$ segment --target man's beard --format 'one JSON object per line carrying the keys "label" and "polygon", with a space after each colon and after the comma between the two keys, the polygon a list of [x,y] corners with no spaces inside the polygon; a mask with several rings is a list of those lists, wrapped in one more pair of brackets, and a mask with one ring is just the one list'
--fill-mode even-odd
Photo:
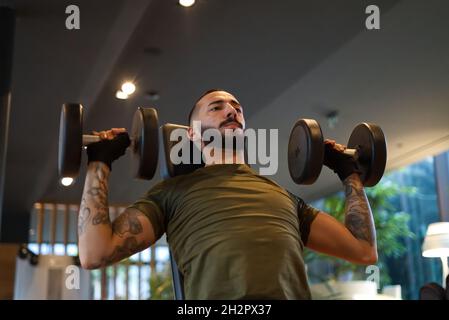
{"label": "man's beard", "polygon": [[[241,123],[234,119],[229,118],[221,123],[218,129],[214,127],[208,126],[203,126],[201,123],[201,136],[204,136],[204,132],[209,129],[213,129],[220,132],[221,142],[217,143],[214,147],[221,147],[222,150],[231,149],[235,151],[239,150],[244,148],[244,143],[241,143],[241,147],[237,142],[238,135],[243,135],[243,127]],[[236,123],[241,130],[242,128],[242,133],[233,134],[236,129],[230,129],[225,128],[225,133],[222,133],[219,129],[226,125],[230,123]],[[203,139],[204,146],[207,146],[211,143],[215,141],[213,135],[209,141],[204,141]],[[232,137],[228,135],[232,133]],[[245,139],[242,136],[241,139]],[[232,138],[232,143],[230,142]],[[225,141],[228,140],[228,143]]]}

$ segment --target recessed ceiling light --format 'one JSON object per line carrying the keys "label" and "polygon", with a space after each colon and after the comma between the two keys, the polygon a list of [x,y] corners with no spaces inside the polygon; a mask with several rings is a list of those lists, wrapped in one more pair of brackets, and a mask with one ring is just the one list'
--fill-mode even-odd
{"label": "recessed ceiling light", "polygon": [[195,0],[179,0],[179,4],[182,6],[187,7],[189,7],[195,4]]}
{"label": "recessed ceiling light", "polygon": [[121,99],[123,100],[128,98],[128,94],[124,93],[124,92],[120,90],[116,92],[116,98]]}
{"label": "recessed ceiling light", "polygon": [[69,177],[65,177],[61,179],[61,184],[64,186],[69,186],[73,183],[74,179]]}
{"label": "recessed ceiling light", "polygon": [[122,84],[121,89],[122,92],[128,95],[130,95],[134,93],[136,89],[136,86],[131,82],[126,82]]}
{"label": "recessed ceiling light", "polygon": [[156,101],[160,99],[160,96],[158,91],[147,91],[145,94],[145,98],[151,101]]}

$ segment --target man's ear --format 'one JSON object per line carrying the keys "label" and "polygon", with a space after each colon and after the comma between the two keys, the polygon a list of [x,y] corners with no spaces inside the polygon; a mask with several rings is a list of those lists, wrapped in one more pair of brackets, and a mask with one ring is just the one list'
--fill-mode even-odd
{"label": "man's ear", "polygon": [[193,129],[194,128],[190,127],[187,129],[187,136],[191,141],[195,141],[193,139],[193,132],[194,134]]}

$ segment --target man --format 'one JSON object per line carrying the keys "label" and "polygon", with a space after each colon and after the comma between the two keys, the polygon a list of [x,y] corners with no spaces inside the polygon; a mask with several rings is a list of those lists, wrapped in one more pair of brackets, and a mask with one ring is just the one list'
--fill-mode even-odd
{"label": "man", "polygon": [[[158,183],[111,223],[108,212],[108,179],[113,161],[124,153],[130,141],[122,128],[97,133],[103,140],[88,147],[88,169],[79,216],[79,250],[82,266],[89,269],[96,268],[114,263],[148,247],[166,233],[173,255],[184,278],[185,295],[187,299],[309,299],[310,295],[302,253],[304,246],[320,252],[342,258],[357,264],[375,264],[377,259],[376,234],[371,211],[355,163],[342,152],[345,147],[326,139],[326,164],[338,174],[346,190],[346,217],[344,225],[329,215],[305,204],[303,200],[293,195],[268,178],[260,176],[233,154],[233,164],[214,163],[211,157],[205,156],[205,166],[189,174],[178,176]],[[200,121],[202,129],[215,128],[224,134],[229,130],[245,130],[245,122],[243,108],[235,97],[226,91],[215,89],[204,93],[195,104],[189,116],[189,122]],[[192,127],[188,130],[189,138],[196,140]],[[207,144],[200,140],[203,151]]]}

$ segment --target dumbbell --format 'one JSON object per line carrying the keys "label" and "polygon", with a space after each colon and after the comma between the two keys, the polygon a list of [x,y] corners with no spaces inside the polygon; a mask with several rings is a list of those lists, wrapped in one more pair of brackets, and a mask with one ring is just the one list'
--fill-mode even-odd
{"label": "dumbbell", "polygon": [[[74,178],[78,175],[81,162],[82,148],[90,144],[100,141],[100,137],[93,135],[89,135],[83,134],[83,108],[82,104],[66,103],[62,106],[60,117],[58,161],[58,170],[60,178],[70,177]],[[129,149],[131,149],[131,167],[133,176],[140,179],[145,179],[149,180],[153,178],[157,166],[158,156],[159,132],[157,111],[153,108],[143,108],[139,107],[134,114],[130,136],[131,143]]]}
{"label": "dumbbell", "polygon": [[[296,184],[311,184],[315,182],[319,176],[323,165],[325,148],[323,136],[321,128],[317,121],[312,119],[298,119],[292,129],[289,140],[288,151],[288,163],[290,175]],[[379,126],[371,123],[360,123],[354,129],[351,134],[344,153],[356,160],[361,173],[361,180],[366,187],[370,187],[376,185],[382,177],[385,169],[387,156],[386,141],[383,132]]]}

